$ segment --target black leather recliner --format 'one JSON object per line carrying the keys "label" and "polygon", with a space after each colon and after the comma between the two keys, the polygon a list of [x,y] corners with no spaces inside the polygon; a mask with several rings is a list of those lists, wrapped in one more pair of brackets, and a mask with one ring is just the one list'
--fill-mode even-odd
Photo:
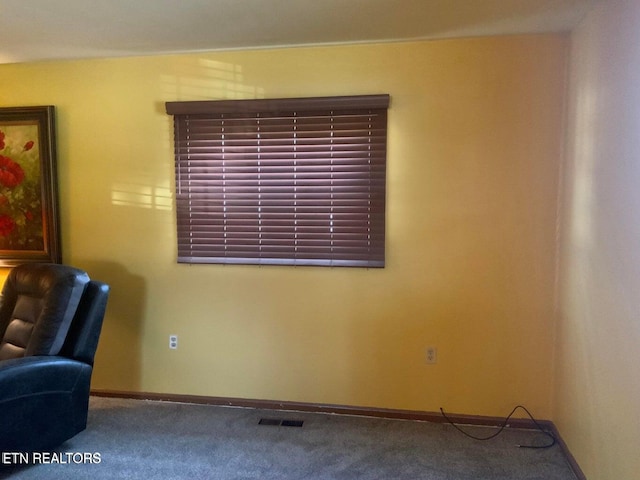
{"label": "black leather recliner", "polygon": [[18,266],[11,270],[5,282],[0,299],[0,452],[45,451],[56,447],[86,428],[90,386],[94,358],[105,312],[110,287],[101,282],[91,280],[82,270],[63,265],[31,263]]}

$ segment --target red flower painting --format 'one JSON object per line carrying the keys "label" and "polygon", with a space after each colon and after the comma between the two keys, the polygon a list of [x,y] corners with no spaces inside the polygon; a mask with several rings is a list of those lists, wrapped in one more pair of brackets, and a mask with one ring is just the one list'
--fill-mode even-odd
{"label": "red flower painting", "polygon": [[39,184],[40,180],[40,169],[38,146],[33,139],[37,134],[37,128],[27,125],[4,125],[0,130],[0,249],[13,250],[38,250],[44,248],[42,209]]}
{"label": "red flower painting", "polygon": [[20,165],[9,158],[2,155],[0,155],[0,184],[6,187],[13,188],[20,184],[24,179],[24,171]]}
{"label": "red flower painting", "polygon": [[5,237],[12,233],[15,227],[15,222],[10,216],[6,215],[0,215],[0,236]]}

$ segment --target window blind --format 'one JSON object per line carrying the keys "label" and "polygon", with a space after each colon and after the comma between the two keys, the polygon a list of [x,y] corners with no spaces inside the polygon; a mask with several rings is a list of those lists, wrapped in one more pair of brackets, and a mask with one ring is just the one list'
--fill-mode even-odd
{"label": "window blind", "polygon": [[166,104],[167,113],[174,116],[175,163],[178,258],[179,263],[221,263],[383,267],[385,260],[385,201],[388,94],[363,96],[260,100],[170,102]]}

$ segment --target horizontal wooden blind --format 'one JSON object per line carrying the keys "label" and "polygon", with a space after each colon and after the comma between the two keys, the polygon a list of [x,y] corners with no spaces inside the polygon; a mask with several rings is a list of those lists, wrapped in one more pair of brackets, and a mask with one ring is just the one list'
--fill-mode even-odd
{"label": "horizontal wooden blind", "polygon": [[386,148],[388,95],[289,99],[188,102],[167,102],[167,113],[174,114],[178,263],[227,263],[383,267],[385,259],[385,210]]}

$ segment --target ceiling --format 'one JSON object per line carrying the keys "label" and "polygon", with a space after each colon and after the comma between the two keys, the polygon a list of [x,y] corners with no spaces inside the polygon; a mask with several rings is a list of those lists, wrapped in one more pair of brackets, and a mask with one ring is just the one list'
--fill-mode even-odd
{"label": "ceiling", "polygon": [[100,0],[0,0],[0,64],[60,59],[146,55],[186,52],[328,44],[400,41],[486,35],[555,32],[571,30],[597,0]]}

